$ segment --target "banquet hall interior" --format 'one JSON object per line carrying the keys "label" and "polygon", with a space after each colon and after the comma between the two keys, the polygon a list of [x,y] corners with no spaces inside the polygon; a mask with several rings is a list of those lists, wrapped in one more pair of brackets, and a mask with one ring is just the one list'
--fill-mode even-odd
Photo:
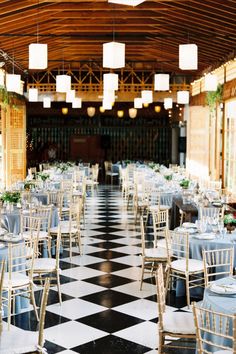
{"label": "banquet hall interior", "polygon": [[0,293],[0,354],[53,353],[64,354],[236,354],[236,56],[236,0],[16,0],[1,0],[0,5]]}

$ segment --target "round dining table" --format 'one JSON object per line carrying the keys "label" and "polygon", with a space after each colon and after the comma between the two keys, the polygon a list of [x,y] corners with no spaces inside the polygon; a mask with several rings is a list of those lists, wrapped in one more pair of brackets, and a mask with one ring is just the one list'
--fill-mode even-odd
{"label": "round dining table", "polygon": [[[236,313],[236,282],[236,277],[231,276],[219,279],[214,282],[214,288],[212,285],[212,289],[223,289],[234,286],[235,290],[230,293],[226,291],[225,294],[223,291],[219,293],[215,292],[215,290],[211,290],[211,286],[205,289],[204,294],[203,300],[201,305],[205,308],[210,310],[224,314],[229,314],[231,315]],[[208,334],[206,339],[210,341],[221,345],[230,346],[231,344],[230,340],[224,337],[217,337],[212,334]],[[212,348],[211,345],[211,352],[216,352],[214,351],[220,350],[216,347]],[[229,327],[233,330],[233,324]],[[225,324],[216,324],[217,325],[221,326]],[[208,349],[210,348],[205,348]]]}
{"label": "round dining table", "polygon": [[[236,267],[236,232],[230,233],[232,234],[226,233],[223,238],[217,233],[215,234],[211,233],[213,239],[204,239],[204,235],[201,239],[201,234],[197,233],[190,234],[189,239],[189,257],[193,259],[203,260],[202,254],[203,250],[210,250],[221,249],[234,248],[234,267]],[[176,296],[185,296],[185,287],[183,281],[178,281],[176,287]],[[190,290],[191,296],[196,297],[202,297],[203,293],[203,288],[197,287]],[[184,231],[187,232],[187,229]]]}

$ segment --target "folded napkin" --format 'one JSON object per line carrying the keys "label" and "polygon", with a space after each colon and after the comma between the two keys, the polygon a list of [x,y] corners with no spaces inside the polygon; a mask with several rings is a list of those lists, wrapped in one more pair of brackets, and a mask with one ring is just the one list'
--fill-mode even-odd
{"label": "folded napkin", "polygon": [[205,240],[210,240],[215,238],[215,234],[213,233],[200,233],[202,234],[198,234],[194,235],[195,238]]}
{"label": "folded napkin", "polygon": [[223,284],[219,284],[213,283],[210,288],[211,291],[215,293],[222,294],[236,294],[236,283],[234,282],[235,283]]}

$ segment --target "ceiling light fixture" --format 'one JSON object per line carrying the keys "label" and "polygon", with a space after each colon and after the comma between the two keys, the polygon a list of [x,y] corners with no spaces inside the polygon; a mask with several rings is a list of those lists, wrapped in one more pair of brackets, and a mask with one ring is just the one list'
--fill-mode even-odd
{"label": "ceiling light fixture", "polygon": [[31,102],[37,102],[38,100],[38,89],[36,88],[29,88],[28,95],[28,101]]}
{"label": "ceiling light fixture", "polygon": [[169,91],[169,85],[170,75],[168,74],[155,74],[154,77],[154,90],[157,91]]}
{"label": "ceiling light fixture", "polygon": [[112,73],[106,73],[108,74],[103,74],[103,89],[104,91],[109,90],[118,90],[118,74]]}
{"label": "ceiling light fixture", "polygon": [[43,100],[43,107],[46,108],[51,108],[51,98],[49,97],[44,97]]}
{"label": "ceiling light fixture", "polygon": [[142,89],[141,94],[142,101],[144,105],[147,104],[152,103],[153,101],[153,92],[150,90],[143,90]]}
{"label": "ceiling light fixture", "polygon": [[177,91],[177,103],[180,104],[189,104],[189,91]]}
{"label": "ceiling light fixture", "polygon": [[123,110],[119,110],[117,111],[117,115],[119,118],[123,118],[124,114],[124,111]]}
{"label": "ceiling light fixture", "polygon": [[172,98],[164,98],[164,108],[167,109],[171,109],[173,106],[173,102]]}
{"label": "ceiling light fixture", "polygon": [[65,93],[71,90],[71,76],[67,75],[57,75],[56,78],[56,92],[63,93]]}
{"label": "ceiling light fixture", "polygon": [[93,117],[94,116],[96,111],[95,108],[96,107],[89,106],[91,107],[87,107],[87,113],[89,117]]}
{"label": "ceiling light fixture", "polygon": [[103,67],[108,68],[114,69],[121,68],[125,67],[125,45],[126,44],[113,41],[108,43],[103,44]]}
{"label": "ceiling light fixture", "polygon": [[134,108],[139,109],[143,107],[143,103],[142,98],[135,98],[134,101]]}
{"label": "ceiling light fixture", "polygon": [[[31,43],[29,46],[29,69],[38,69],[36,70],[46,69],[48,65],[48,48],[47,44],[42,44],[38,43],[39,35],[39,23],[38,25],[39,14],[37,14],[37,43]],[[39,5],[38,7],[38,12],[39,10]]]}
{"label": "ceiling light fixture", "polygon": [[108,0],[108,3],[120,4],[122,5],[137,6],[145,1],[146,0]]}
{"label": "ceiling light fixture", "polygon": [[213,74],[209,73],[211,74],[207,74],[204,79],[205,81],[205,91],[216,91],[217,89],[218,84],[217,75]]}
{"label": "ceiling light fixture", "polygon": [[129,111],[129,117],[132,119],[136,118],[137,114],[137,109],[135,108],[130,108]]}
{"label": "ceiling light fixture", "polygon": [[14,92],[19,93],[21,90],[21,75],[16,74],[12,73],[14,74],[6,74],[6,88],[8,92]]}
{"label": "ceiling light fixture", "polygon": [[82,99],[78,97],[75,97],[73,101],[72,102],[72,108],[81,108],[82,106]]}
{"label": "ceiling light fixture", "polygon": [[198,48],[196,44],[182,44],[184,45],[179,45],[179,68],[183,70],[197,70],[198,68]]}

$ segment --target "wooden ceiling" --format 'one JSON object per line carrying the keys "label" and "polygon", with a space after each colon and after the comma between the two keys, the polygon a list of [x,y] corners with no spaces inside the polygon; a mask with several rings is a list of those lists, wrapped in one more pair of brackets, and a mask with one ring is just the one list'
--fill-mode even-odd
{"label": "wooden ceiling", "polygon": [[102,44],[113,40],[126,43],[126,62],[131,63],[136,68],[169,72],[175,74],[190,74],[182,71],[178,68],[178,44],[193,43],[198,44],[199,58],[199,69],[192,74],[200,75],[203,71],[215,66],[235,56],[236,42],[236,0],[148,0],[136,7],[108,3],[108,0],[50,0],[1,0],[0,5],[0,62],[5,61],[7,66],[13,61],[18,68],[28,73],[28,44],[37,42],[37,33],[39,43],[47,43],[49,52],[49,70],[55,70],[65,68],[77,69],[81,62],[96,62],[102,65]]}

